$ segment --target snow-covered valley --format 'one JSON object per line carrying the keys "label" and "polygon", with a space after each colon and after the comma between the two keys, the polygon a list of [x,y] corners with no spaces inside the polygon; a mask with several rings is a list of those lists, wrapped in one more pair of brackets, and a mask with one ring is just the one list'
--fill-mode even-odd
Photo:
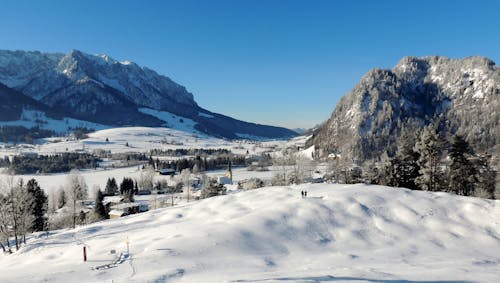
{"label": "snow-covered valley", "polygon": [[[451,194],[413,191],[379,186],[318,184],[286,187],[268,187],[256,190],[235,193],[154,211],[65,230],[53,231],[47,237],[41,234],[29,239],[27,244],[14,254],[0,257],[0,282],[276,282],[498,282],[500,274],[500,205],[498,201],[456,196]],[[98,270],[91,268],[111,263],[122,252],[122,257],[116,263],[116,267]],[[85,244],[88,252],[88,262],[83,262],[82,249]],[[308,190],[308,197],[302,200],[300,190]]]}

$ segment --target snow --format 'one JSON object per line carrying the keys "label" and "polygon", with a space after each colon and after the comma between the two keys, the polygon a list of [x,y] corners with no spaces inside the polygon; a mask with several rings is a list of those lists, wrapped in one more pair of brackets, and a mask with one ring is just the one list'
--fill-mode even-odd
{"label": "snow", "polygon": [[76,119],[64,117],[63,119],[59,120],[53,119],[46,116],[44,112],[24,109],[19,120],[11,121],[0,121],[0,126],[23,126],[29,128],[37,126],[44,129],[49,129],[54,131],[57,133],[64,133],[76,128],[83,128],[83,127],[97,130],[109,128],[109,126],[104,125]]}
{"label": "snow", "polygon": [[[500,201],[463,197],[442,193],[434,193],[365,185],[338,185],[318,184],[287,187],[271,187],[245,192],[241,192],[97,223],[72,229],[51,232],[48,237],[42,236],[29,238],[26,246],[13,255],[0,255],[0,270],[9,271],[0,273],[0,282],[70,282],[77,278],[79,282],[351,282],[498,282],[500,271]],[[82,245],[87,247],[88,262],[82,260]],[[300,198],[300,190],[308,190],[308,199]],[[110,264],[107,268],[96,270],[91,268]]]}
{"label": "snow", "polygon": [[[120,128],[112,128],[101,130],[88,134],[88,138],[80,140],[64,137],[57,137],[47,138],[39,140],[37,145],[18,144],[16,147],[0,143],[0,157],[16,155],[27,149],[30,151],[45,155],[66,152],[83,151],[92,152],[96,150],[105,150],[114,153],[137,152],[149,153],[151,149],[193,149],[197,148],[214,149],[226,149],[235,154],[244,154],[259,155],[263,152],[267,152],[281,145],[290,144],[303,143],[304,139],[294,139],[290,141],[275,140],[271,141],[260,142],[244,140],[236,140],[230,141],[213,137],[198,133],[191,133],[169,128],[135,127],[124,127]],[[98,126],[87,124],[86,127],[91,127]],[[68,123],[74,127],[75,123]]]}
{"label": "snow", "polygon": [[214,118],[214,116],[206,113],[200,112],[197,114],[201,117],[210,118]]}
{"label": "snow", "polygon": [[308,160],[313,160],[313,158],[315,150],[315,146],[314,145],[306,149],[299,151],[298,154],[300,156],[303,158],[310,159]]}
{"label": "snow", "polygon": [[479,91],[481,90],[477,91],[473,94],[473,98],[481,99],[483,98],[485,94],[481,91]]}
{"label": "snow", "polygon": [[105,84],[114,88],[124,93],[127,91],[123,85],[116,79],[109,78],[102,74],[99,74],[99,80]]}
{"label": "snow", "polygon": [[156,117],[161,120],[165,121],[165,126],[176,129],[182,131],[193,133],[202,134],[198,131],[194,128],[196,126],[196,122],[186,117],[178,116],[169,112],[164,111],[160,111],[148,108],[139,108],[138,110],[143,113]]}
{"label": "snow", "polygon": [[[129,167],[110,169],[86,170],[81,170],[79,173],[85,181],[90,192],[95,186],[99,187],[103,190],[106,184],[107,178],[115,178],[119,183],[125,177],[138,180],[141,174],[140,166],[133,166]],[[42,174],[34,174],[16,175],[15,178],[21,178],[26,181],[30,179],[35,178],[42,188],[48,193],[57,190],[58,188],[67,184],[68,177],[71,173]],[[256,177],[261,179],[264,181],[270,181],[273,177],[281,168],[271,166],[268,171],[263,171],[257,172],[253,171],[249,171],[245,168],[233,168],[233,179],[234,183]],[[225,175],[226,171],[225,169],[205,172],[207,176],[217,178],[215,177]],[[170,176],[156,174],[153,181],[164,180],[168,182],[172,182]],[[7,175],[0,175],[0,181]],[[179,178],[178,174],[175,178]]]}

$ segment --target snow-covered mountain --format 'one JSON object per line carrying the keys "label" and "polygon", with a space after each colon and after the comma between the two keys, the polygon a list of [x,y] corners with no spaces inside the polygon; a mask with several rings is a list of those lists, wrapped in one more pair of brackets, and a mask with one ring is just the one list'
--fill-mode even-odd
{"label": "snow-covered mountain", "polygon": [[[377,186],[355,185],[310,184],[290,187],[271,187],[221,196],[112,220],[99,222],[71,229],[53,231],[29,237],[20,250],[10,255],[0,255],[0,282],[91,282],[383,282],[498,282],[500,271],[500,242],[499,201],[457,196],[445,193],[414,191]],[[88,261],[83,262],[82,247],[87,247]],[[300,196],[300,190],[308,190],[308,197],[303,200]]]}
{"label": "snow-covered mountain", "polygon": [[[195,121],[197,130],[212,135],[229,138],[237,138],[241,136],[254,136],[268,138],[279,138],[295,136],[294,132],[287,129],[244,122],[206,110],[197,105],[192,95],[182,86],[152,70],[127,61],[119,62],[105,55],[90,55],[73,49],[69,54],[16,51],[0,51],[0,82],[8,87],[24,94],[69,117],[112,126],[171,126],[162,117],[171,114],[187,118]],[[153,110],[162,115],[158,117],[149,112],[140,110],[145,108]]]}
{"label": "snow-covered mountain", "polygon": [[316,145],[322,155],[338,153],[360,160],[378,158],[384,152],[394,153],[399,136],[405,131],[414,131],[432,122],[438,124],[443,136],[459,133],[465,137],[478,151],[494,153],[498,140],[500,113],[500,68],[491,60],[481,57],[470,57],[462,59],[451,59],[444,57],[405,57],[391,70],[374,69],[368,72],[349,94],[343,97],[336,107],[330,119],[317,130],[309,143]]}

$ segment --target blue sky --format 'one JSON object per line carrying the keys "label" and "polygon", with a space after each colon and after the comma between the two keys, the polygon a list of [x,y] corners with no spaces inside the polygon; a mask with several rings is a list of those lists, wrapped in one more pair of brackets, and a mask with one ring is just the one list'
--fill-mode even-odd
{"label": "blue sky", "polygon": [[0,49],[38,50],[52,52],[67,52],[74,48],[93,54],[107,54],[118,60],[129,60],[149,67],[183,85],[193,94],[199,105],[210,110],[248,121],[290,127],[310,127],[327,119],[342,96],[349,92],[366,72],[375,67],[390,68],[405,56],[441,55],[456,58],[477,55],[486,56],[498,63],[500,56],[500,1],[333,1],[238,0],[230,1],[203,0],[155,1],[98,0],[74,1],[16,1],[0,1]]}

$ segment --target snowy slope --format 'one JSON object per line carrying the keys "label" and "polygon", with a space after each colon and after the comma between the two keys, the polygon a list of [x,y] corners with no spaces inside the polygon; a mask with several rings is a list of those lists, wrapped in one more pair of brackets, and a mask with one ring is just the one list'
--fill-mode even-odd
{"label": "snowy slope", "polygon": [[[274,187],[222,196],[188,204],[80,227],[75,230],[56,231],[46,238],[31,239],[17,254],[0,256],[0,270],[9,271],[0,273],[0,282],[163,282],[487,282],[498,282],[500,271],[500,201],[461,197],[442,193],[421,192],[375,186],[357,185],[330,185],[322,184],[293,187]],[[109,253],[112,248],[125,254],[113,269],[91,270],[91,268],[112,262],[115,256]],[[82,244],[88,247],[89,262],[82,262]],[[309,195],[308,199],[301,199],[299,192],[307,188]],[[128,237],[131,255],[126,256],[126,241]]]}
{"label": "snowy slope", "polygon": [[52,130],[57,133],[73,132],[75,128],[86,128],[90,129],[99,130],[109,128],[109,126],[99,124],[81,120],[65,117],[61,119],[56,119],[47,117],[45,113],[40,111],[23,109],[22,113],[18,120],[10,121],[0,121],[0,126],[22,126],[27,128],[38,127],[45,129]]}
{"label": "snowy slope", "polygon": [[138,110],[142,113],[150,115],[155,117],[165,122],[163,126],[182,131],[189,133],[201,134],[195,127],[197,123],[194,121],[185,117],[180,116],[164,111],[160,111],[148,108],[139,108]]}
{"label": "snowy slope", "polygon": [[[88,134],[88,138],[81,140],[63,140],[60,138],[52,138],[44,139],[43,143],[36,146],[36,151],[42,154],[50,154],[60,152],[84,149],[91,152],[98,149],[108,150],[113,153],[124,152],[148,152],[152,149],[204,148],[223,148],[228,149],[237,154],[244,154],[247,149],[252,153],[259,149],[253,149],[254,143],[247,141],[229,141],[201,134],[195,131],[189,132],[186,127],[185,131],[167,128],[135,127],[123,127],[121,128],[113,128],[101,130]],[[234,147],[245,147],[240,149]],[[0,149],[0,156],[3,154]]]}

